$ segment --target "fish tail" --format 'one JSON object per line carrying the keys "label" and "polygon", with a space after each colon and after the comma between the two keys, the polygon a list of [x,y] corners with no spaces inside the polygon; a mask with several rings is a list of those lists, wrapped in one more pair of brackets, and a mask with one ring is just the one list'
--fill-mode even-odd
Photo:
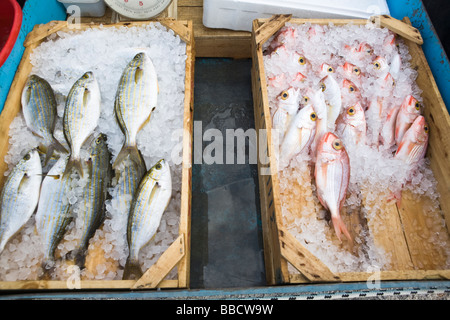
{"label": "fish tail", "polygon": [[353,242],[352,238],[343,221],[340,215],[332,215],[332,222],[337,236],[340,241],[342,241],[341,238],[341,233],[343,233],[352,244]]}
{"label": "fish tail", "polygon": [[85,250],[81,249],[75,249],[66,254],[66,260],[69,261],[73,262],[73,264],[77,266],[81,269],[82,269],[85,267],[85,263],[86,259]]}
{"label": "fish tail", "polygon": [[81,161],[80,159],[70,157],[70,158],[67,163],[65,170],[62,177],[65,177],[70,174],[71,170],[74,168],[78,171],[81,177],[83,177],[84,174]]}
{"label": "fish tail", "polygon": [[141,165],[145,164],[143,159],[136,145],[124,145],[120,151],[113,165],[113,168],[117,168],[120,164],[122,162],[129,156],[131,160],[137,164],[139,166],[143,166]]}
{"label": "fish tail", "polygon": [[51,280],[52,277],[51,276],[53,272],[55,269],[55,261],[51,259],[46,259],[48,260],[43,261],[41,265],[42,273],[39,277],[39,280]]}
{"label": "fish tail", "polygon": [[143,274],[140,266],[138,262],[128,259],[127,260],[124,270],[123,276],[122,280],[129,280],[133,279],[138,280]]}
{"label": "fish tail", "polygon": [[53,138],[52,142],[49,146],[46,153],[45,162],[44,160],[44,165],[47,165],[49,160],[51,159],[55,150],[60,152],[63,153],[68,153],[67,149],[55,138]]}

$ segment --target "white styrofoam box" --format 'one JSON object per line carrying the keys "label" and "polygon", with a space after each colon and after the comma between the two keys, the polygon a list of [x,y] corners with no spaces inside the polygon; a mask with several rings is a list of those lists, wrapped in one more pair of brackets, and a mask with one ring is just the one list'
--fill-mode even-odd
{"label": "white styrofoam box", "polygon": [[374,15],[379,15],[390,14],[386,0],[278,0],[204,0],[203,9],[203,23],[206,27],[213,28],[221,28],[244,31],[251,31],[252,25],[252,20],[260,18],[268,18],[275,14],[292,14],[294,18],[318,19],[347,18],[361,18],[366,19]]}
{"label": "white styrofoam box", "polygon": [[[79,13],[81,17],[101,17],[105,14],[106,6],[104,0],[57,0],[64,5],[66,9],[73,10],[68,14],[78,14],[76,6],[80,9]],[[74,5],[76,7],[70,7]]]}

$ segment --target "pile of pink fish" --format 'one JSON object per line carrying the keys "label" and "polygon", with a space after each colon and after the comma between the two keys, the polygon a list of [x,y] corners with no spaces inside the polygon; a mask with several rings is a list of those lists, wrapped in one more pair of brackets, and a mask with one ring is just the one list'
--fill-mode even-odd
{"label": "pile of pink fish", "polygon": [[[272,119],[272,127],[278,130],[280,143],[279,162],[281,168],[288,167],[292,159],[302,153],[309,154],[313,167],[318,199],[325,208],[330,211],[334,228],[339,239],[342,233],[351,241],[350,235],[339,214],[345,200],[350,177],[350,159],[345,147],[366,145],[388,158],[396,159],[413,168],[424,158],[427,149],[429,129],[422,113],[421,90],[409,80],[415,76],[411,68],[404,68],[405,47],[395,34],[385,29],[372,27],[370,40],[362,36],[370,27],[349,25],[339,27],[331,25],[291,25],[287,24],[264,45],[264,60]],[[348,38],[349,30],[354,30],[354,36]]]}

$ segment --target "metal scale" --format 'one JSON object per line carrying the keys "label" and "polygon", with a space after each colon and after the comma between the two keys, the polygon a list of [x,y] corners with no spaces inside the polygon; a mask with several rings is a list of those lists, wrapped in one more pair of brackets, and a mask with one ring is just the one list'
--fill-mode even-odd
{"label": "metal scale", "polygon": [[160,16],[169,6],[168,13],[168,17],[176,18],[176,10],[172,9],[174,8],[176,9],[177,1],[175,0],[104,0],[107,5],[113,10],[112,19],[111,17],[112,22],[116,22],[134,20],[147,20],[156,17]]}

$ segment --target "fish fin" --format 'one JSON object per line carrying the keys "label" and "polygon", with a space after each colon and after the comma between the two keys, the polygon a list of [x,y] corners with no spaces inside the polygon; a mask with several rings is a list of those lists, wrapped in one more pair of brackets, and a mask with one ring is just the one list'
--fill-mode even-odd
{"label": "fish fin", "polygon": [[138,83],[141,78],[142,78],[143,74],[143,72],[142,68],[138,67],[137,66],[135,73],[135,83]]}
{"label": "fish fin", "polygon": [[63,178],[70,174],[72,169],[75,168],[79,173],[82,178],[84,175],[84,174],[82,166],[81,161],[80,159],[74,159],[70,158],[67,164],[64,172],[62,176],[62,178]]}
{"label": "fish fin", "polygon": [[113,164],[113,168],[117,168],[120,163],[122,162],[129,156],[131,160],[137,164],[139,166],[144,166],[145,168],[145,163],[136,145],[129,146],[125,145],[124,145],[120,151],[116,159]]}
{"label": "fish fin", "polygon": [[53,138],[53,140],[47,150],[46,155],[44,162],[44,166],[45,166],[49,163],[48,162],[52,157],[55,150],[56,150],[62,153],[68,153],[67,149],[55,138]]}
{"label": "fish fin", "polygon": [[341,232],[344,233],[344,234],[350,242],[352,245],[353,241],[353,240],[344,223],[341,217],[339,216],[332,215],[332,222],[337,236],[340,241],[342,241],[341,238]]}
{"label": "fish fin", "polygon": [[153,107],[149,116],[148,117],[142,124],[139,128],[139,131],[146,126],[149,122],[151,118],[151,115],[156,108],[157,107]]}
{"label": "fish fin", "polygon": [[27,183],[28,180],[29,182],[29,178],[28,174],[25,173],[22,178],[20,182],[18,187],[18,191],[20,191],[20,190],[23,186],[23,185]]}
{"label": "fish fin", "polygon": [[86,105],[87,105],[88,102],[90,97],[90,92],[88,88],[85,88],[85,90],[83,96],[83,104]]}
{"label": "fish fin", "polygon": [[131,279],[137,280],[142,277],[143,273],[138,262],[127,259],[123,274],[123,280],[133,280]]}
{"label": "fish fin", "polygon": [[78,248],[79,249],[75,249],[66,254],[65,259],[71,264],[77,265],[80,269],[83,269],[85,266],[86,257],[85,250]]}

